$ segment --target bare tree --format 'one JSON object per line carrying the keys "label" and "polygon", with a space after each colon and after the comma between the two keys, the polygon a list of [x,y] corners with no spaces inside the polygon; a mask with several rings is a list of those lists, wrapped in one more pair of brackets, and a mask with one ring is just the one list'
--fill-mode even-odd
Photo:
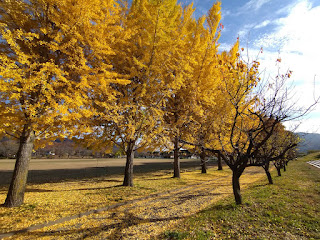
{"label": "bare tree", "polygon": [[295,149],[298,143],[299,143],[299,139],[296,134],[290,131],[285,130],[284,126],[281,123],[274,131],[272,135],[268,140],[259,150],[256,156],[249,160],[248,166],[260,166],[264,169],[268,179],[269,184],[274,184],[269,170],[270,162],[273,162],[277,170],[279,177],[281,174],[280,169],[284,167],[286,162],[293,159],[295,155]]}

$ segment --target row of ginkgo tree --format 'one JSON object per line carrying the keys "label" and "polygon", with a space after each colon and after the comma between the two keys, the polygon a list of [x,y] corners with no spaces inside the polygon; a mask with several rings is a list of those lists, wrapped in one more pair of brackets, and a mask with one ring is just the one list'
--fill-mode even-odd
{"label": "row of ginkgo tree", "polygon": [[[174,148],[174,177],[180,177],[179,150],[183,144],[200,147],[205,151],[218,153],[233,171],[233,185],[237,204],[241,202],[239,179],[249,160],[255,158],[271,137],[277,126],[290,118],[290,108],[284,107],[277,94],[281,86],[276,87],[268,100],[257,88],[260,82],[257,62],[247,63],[240,59],[238,39],[228,53],[218,51],[219,44],[221,11],[219,2],[215,3],[205,16],[195,19],[193,4],[183,7],[174,0],[133,0],[132,2],[111,0],[19,0],[0,2],[1,16],[0,23],[1,45],[0,57],[1,123],[0,132],[19,139],[20,143],[13,176],[4,206],[9,207],[20,206],[23,202],[29,164],[33,149],[59,137],[74,136],[81,137],[90,148],[111,148],[115,143],[127,154],[123,186],[133,186],[133,168],[134,152],[140,149]],[[287,73],[283,78],[289,78]]]}

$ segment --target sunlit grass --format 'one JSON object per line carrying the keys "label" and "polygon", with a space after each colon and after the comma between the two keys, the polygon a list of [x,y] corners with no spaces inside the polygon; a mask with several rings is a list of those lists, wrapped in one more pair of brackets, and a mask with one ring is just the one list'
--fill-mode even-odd
{"label": "sunlit grass", "polygon": [[244,205],[236,206],[232,197],[223,200],[204,211],[189,218],[177,227],[165,232],[162,237],[165,239],[320,239],[320,170],[309,165],[305,162],[315,159],[319,154],[319,152],[289,163],[288,171],[284,173],[282,177],[274,177],[274,185],[269,185],[263,180],[258,181],[249,189],[243,192]]}

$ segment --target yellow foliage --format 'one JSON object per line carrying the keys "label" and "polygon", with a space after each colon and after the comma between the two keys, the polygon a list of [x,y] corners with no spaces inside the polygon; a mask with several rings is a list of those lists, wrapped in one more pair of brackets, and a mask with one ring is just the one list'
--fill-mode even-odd
{"label": "yellow foliage", "polygon": [[181,87],[183,80],[182,75],[177,75],[170,69],[181,57],[181,37],[179,33],[180,29],[185,27],[182,22],[182,9],[176,0],[153,1],[141,0],[132,1],[131,6],[123,18],[123,34],[127,37],[126,41],[122,41],[114,47],[115,54],[111,59],[115,71],[127,77],[131,82],[126,85],[113,84],[112,88],[118,93],[113,97],[114,103],[111,107],[105,105],[105,99],[110,98],[110,91],[104,91],[105,86],[101,85],[101,90],[96,85],[93,95],[94,104],[92,107],[96,113],[94,120],[88,118],[88,123],[95,130],[90,134],[83,134],[85,140],[90,147],[99,148],[116,144],[126,153],[128,149],[137,148],[143,149],[159,147],[162,140],[158,137],[163,130],[161,123],[166,96],[176,89]]}
{"label": "yellow foliage", "polygon": [[0,3],[0,7],[3,13],[0,22],[1,45],[0,64],[1,115],[0,119],[2,132],[6,132],[19,137],[24,125],[38,134],[38,140],[57,138],[59,134],[64,135],[68,132],[72,133],[77,120],[84,116],[92,116],[93,112],[86,107],[90,97],[90,92],[93,86],[103,85],[103,89],[113,96],[113,91],[108,87],[110,83],[124,84],[128,83],[125,77],[113,72],[109,58],[115,54],[112,44],[120,35],[122,28],[120,24],[122,8],[116,1],[84,0],[77,1],[65,0],[51,0],[45,1],[34,0],[30,1],[4,1]]}

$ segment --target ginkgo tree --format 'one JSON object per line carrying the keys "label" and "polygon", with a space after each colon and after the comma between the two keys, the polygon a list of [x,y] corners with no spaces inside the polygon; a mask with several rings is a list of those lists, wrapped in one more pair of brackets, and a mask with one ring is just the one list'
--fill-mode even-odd
{"label": "ginkgo tree", "polygon": [[[113,73],[111,65],[107,57],[114,54],[111,44],[119,31],[122,8],[116,1],[84,0],[6,0],[0,2],[1,17],[0,22],[0,86],[1,134],[6,134],[19,139],[20,143],[12,179],[4,206],[9,207],[19,206],[23,203],[29,164],[34,146],[44,140],[50,140],[68,134],[72,134],[75,121],[85,115],[90,117],[91,111],[84,107],[86,102],[90,97],[90,90],[92,85],[102,85],[107,86],[111,83],[117,82],[118,75]],[[103,90],[108,92],[108,87]]]}
{"label": "ginkgo tree", "polygon": [[182,19],[177,28],[177,34],[173,40],[173,41],[178,43],[173,50],[166,68],[167,73],[166,79],[172,79],[179,87],[172,90],[165,98],[165,104],[163,107],[163,123],[164,127],[163,136],[169,141],[165,144],[169,150],[173,149],[174,155],[174,172],[173,177],[180,178],[180,172],[179,153],[180,147],[179,138],[183,132],[183,128],[190,119],[189,118],[190,106],[193,99],[191,94],[192,88],[189,80],[192,73],[192,69],[190,65],[190,60],[192,52],[195,35],[194,28],[198,25],[192,15],[194,11],[192,4],[183,9]]}
{"label": "ginkgo tree", "polygon": [[174,40],[179,38],[179,28],[181,24],[182,7],[174,0],[152,1],[148,0],[133,0],[122,22],[125,31],[131,34],[126,43],[120,44],[116,55],[112,58],[113,70],[127,77],[131,82],[126,85],[112,84],[113,89],[117,92],[112,109],[96,102],[100,99],[104,99],[108,93],[101,92],[97,94],[93,90],[93,108],[96,113],[93,119],[87,119],[88,123],[92,128],[92,132],[81,134],[85,141],[90,147],[97,148],[117,146],[126,154],[126,162],[123,186],[133,186],[133,168],[134,152],[143,149],[160,147],[162,140],[161,134],[163,130],[162,120],[165,97],[181,85],[177,79],[182,78],[172,72],[170,67],[174,60],[178,62],[177,48],[180,43]]}
{"label": "ginkgo tree", "polygon": [[174,177],[180,177],[179,154],[179,150],[183,145],[180,140],[191,138],[194,134],[194,121],[193,116],[198,114],[204,118],[200,103],[213,94],[217,85],[219,84],[219,79],[215,67],[218,61],[217,57],[218,47],[218,41],[220,34],[220,30],[218,30],[219,23],[221,16],[221,12],[220,2],[216,2],[209,10],[207,15],[203,16],[196,20],[192,18],[193,9],[191,5],[184,9],[183,22],[180,35],[184,36],[183,40],[184,42],[179,51],[181,59],[170,66],[176,76],[183,76],[183,82],[182,86],[167,97],[165,109],[165,124],[166,132],[171,140],[174,152]]}
{"label": "ginkgo tree", "polygon": [[201,91],[205,94],[202,98],[202,108],[205,113],[204,118],[199,114],[195,117],[196,121],[196,125],[195,138],[191,139],[188,143],[215,154],[219,154],[233,172],[232,182],[235,198],[237,203],[241,203],[240,186],[239,179],[245,168],[248,160],[244,152],[248,149],[248,141],[247,130],[258,125],[258,118],[249,116],[250,110],[256,102],[256,97],[252,95],[252,90],[258,81],[257,70],[258,65],[255,62],[251,67],[240,60],[239,49],[239,41],[236,42],[230,51],[217,54],[217,59],[215,63],[214,73],[210,77],[215,78],[219,86],[208,88],[214,91],[210,94],[206,94],[206,88]]}

